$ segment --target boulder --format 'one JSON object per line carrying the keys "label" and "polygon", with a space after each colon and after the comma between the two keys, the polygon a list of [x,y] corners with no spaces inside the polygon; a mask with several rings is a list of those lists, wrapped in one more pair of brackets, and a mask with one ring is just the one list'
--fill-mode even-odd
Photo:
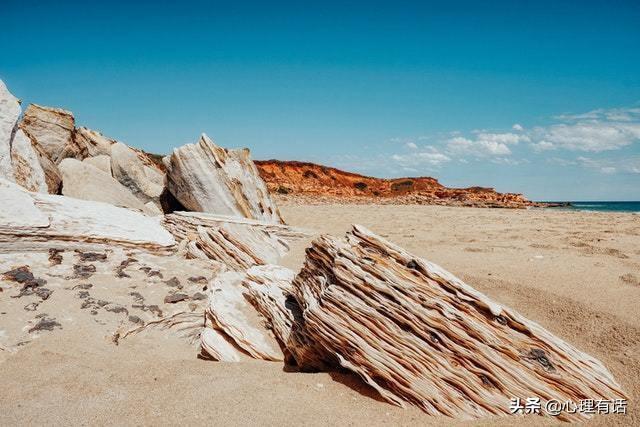
{"label": "boulder", "polygon": [[151,218],[139,213],[105,203],[81,200],[69,197],[29,192],[17,185],[5,180],[0,180],[0,197],[3,202],[0,208],[0,252],[7,251],[15,252],[59,248],[67,249],[112,246],[143,249],[152,252],[166,254],[175,251],[175,241],[169,232],[164,229],[157,218]]}
{"label": "boulder", "polygon": [[203,134],[197,144],[190,144],[174,149],[172,154],[163,160],[167,170],[167,187],[176,199],[188,210],[225,215],[232,215],[275,223],[283,223],[279,212],[256,168],[250,158],[249,149],[229,150],[216,146],[211,139]]}
{"label": "boulder", "polygon": [[116,143],[116,141],[106,137],[100,133],[84,127],[80,127],[74,130],[76,131],[74,135],[76,144],[84,154],[85,156],[90,157],[100,156],[104,155],[109,156],[111,155],[111,146]]}
{"label": "boulder", "polygon": [[113,177],[126,187],[143,203],[153,202],[159,206],[159,198],[163,190],[163,186],[157,182],[160,180],[150,172],[146,171],[152,169],[144,163],[139,156],[138,153],[123,143],[117,142],[111,146],[111,168]]}
{"label": "boulder", "polygon": [[[293,301],[287,301],[291,314],[293,333],[278,338],[292,349],[306,348],[306,352],[292,351],[292,355],[304,354],[305,358],[296,361],[303,368],[311,360],[353,371],[391,403],[402,406],[407,402],[432,415],[444,415],[461,419],[510,415],[510,399],[540,396],[542,408],[548,400],[580,402],[585,399],[615,400],[625,398],[625,393],[600,361],[582,352],[516,311],[495,302],[440,267],[411,254],[360,226],[354,226],[344,240],[322,235],[308,248],[305,264],[293,281]],[[558,419],[568,421],[582,420],[591,416],[583,412],[560,412]]]}
{"label": "boulder", "polygon": [[32,145],[31,141],[21,129],[18,129],[14,136],[11,147],[11,157],[15,182],[30,191],[45,193],[49,191],[45,173],[40,163],[38,154]]}
{"label": "boulder", "polygon": [[255,265],[271,264],[277,263],[280,258],[288,252],[290,242],[301,239],[308,236],[307,232],[281,224],[276,224],[237,217],[195,212],[176,212],[164,216],[163,225],[171,232],[184,248],[188,257],[219,261],[234,270],[243,270]]}
{"label": "boulder", "polygon": [[53,163],[58,165],[65,157],[80,158],[85,157],[81,150],[74,140],[74,117],[72,113],[68,111],[56,108],[45,107],[34,104],[30,104],[25,112],[22,120],[20,126],[31,139],[41,146],[43,150]]}
{"label": "boulder", "polygon": [[96,201],[108,203],[117,206],[135,209],[142,211],[145,210],[144,204],[139,200],[125,187],[107,173],[87,163],[74,159],[67,158],[60,163],[59,168],[62,174],[62,194],[66,196],[73,197],[79,199]]}
{"label": "boulder", "polygon": [[88,157],[82,160],[83,162],[95,167],[106,173],[110,176],[112,176],[111,167],[111,158],[107,155],[98,155],[93,157]]}
{"label": "boulder", "polygon": [[11,160],[11,144],[19,116],[21,112],[20,103],[18,99],[10,93],[3,81],[0,79],[0,177],[14,182],[14,175]]}

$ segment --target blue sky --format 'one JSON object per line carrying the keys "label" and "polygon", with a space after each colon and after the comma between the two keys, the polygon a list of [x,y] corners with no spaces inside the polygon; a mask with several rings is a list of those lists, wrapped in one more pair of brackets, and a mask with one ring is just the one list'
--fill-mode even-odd
{"label": "blue sky", "polygon": [[430,175],[450,186],[482,185],[522,193],[535,200],[640,200],[640,2],[613,2],[374,2],[240,2],[137,2],[133,4],[114,2],[44,2],[2,1],[0,77],[21,100],[73,110],[77,122],[128,144],[164,154],[174,147],[194,140],[204,131],[222,146],[251,148],[254,157],[315,161],[375,176]]}

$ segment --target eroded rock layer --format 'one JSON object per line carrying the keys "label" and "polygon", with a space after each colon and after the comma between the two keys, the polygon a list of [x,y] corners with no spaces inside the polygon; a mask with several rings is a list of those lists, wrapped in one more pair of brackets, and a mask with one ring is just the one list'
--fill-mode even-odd
{"label": "eroded rock layer", "polygon": [[304,231],[283,225],[250,220],[239,217],[233,217],[194,212],[175,212],[164,216],[164,226],[171,232],[190,258],[210,259],[221,262],[230,268],[236,270],[246,269],[254,265],[276,263],[289,249],[289,241],[301,238],[307,235]]}
{"label": "eroded rock layer", "polygon": [[[617,399],[625,395],[601,362],[577,349],[513,310],[499,305],[438,266],[416,257],[359,226],[354,226],[343,241],[325,235],[316,240],[308,251],[305,265],[292,284],[302,318],[293,329],[307,336],[317,352],[315,357],[330,362],[337,360],[340,365],[357,373],[389,402],[400,405],[407,401],[434,415],[446,415],[458,418],[476,418],[493,415],[508,415],[510,398],[539,396],[543,402],[552,399],[577,402],[583,399]],[[574,420],[588,415],[562,413],[560,418]]]}
{"label": "eroded rock layer", "polygon": [[187,210],[242,217],[276,223],[283,223],[279,212],[249,155],[249,149],[230,150],[219,147],[208,137],[203,134],[197,144],[190,144],[174,149],[172,154],[164,159],[167,172],[167,187],[173,195]]}
{"label": "eroded rock layer", "polygon": [[3,202],[0,208],[0,251],[18,252],[47,248],[79,248],[84,246],[103,245],[137,248],[159,253],[166,253],[174,251],[175,241],[171,234],[160,225],[160,221],[130,210],[116,207],[106,203],[87,201],[61,196],[28,192],[17,185],[5,180],[0,180],[0,196]]}

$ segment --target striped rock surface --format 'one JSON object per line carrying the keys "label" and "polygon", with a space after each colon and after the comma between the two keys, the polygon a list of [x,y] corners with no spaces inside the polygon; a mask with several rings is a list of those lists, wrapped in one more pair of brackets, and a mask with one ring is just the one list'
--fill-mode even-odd
{"label": "striped rock surface", "polygon": [[[358,374],[388,401],[401,406],[408,402],[433,415],[445,415],[461,419],[510,414],[510,398],[540,397],[542,402],[552,399],[577,402],[583,399],[623,399],[625,394],[601,362],[577,349],[517,312],[495,302],[440,267],[411,254],[360,226],[354,226],[344,240],[325,236],[318,238],[308,250],[305,265],[293,281],[293,289],[298,307],[293,309],[302,317],[293,324],[293,332],[308,337],[306,356],[329,364],[337,364]],[[576,420],[589,415],[562,413],[559,419]],[[295,338],[287,344],[291,349],[301,345]],[[302,367],[309,362],[297,360]]]}
{"label": "striped rock surface", "polygon": [[187,210],[235,216],[275,223],[283,222],[277,207],[271,197],[250,156],[248,149],[230,150],[217,146],[207,135],[202,134],[197,144],[187,144],[173,150],[172,154],[163,159],[167,172],[167,187],[171,193]]}

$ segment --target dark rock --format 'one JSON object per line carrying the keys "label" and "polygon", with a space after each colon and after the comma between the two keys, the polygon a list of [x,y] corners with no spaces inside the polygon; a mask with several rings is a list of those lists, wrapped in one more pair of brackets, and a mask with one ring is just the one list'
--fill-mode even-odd
{"label": "dark rock", "polygon": [[43,300],[47,300],[51,295],[54,292],[50,290],[45,288],[36,288],[34,292],[35,294]]}
{"label": "dark rock", "polygon": [[134,258],[130,257],[128,257],[128,258],[122,261],[115,271],[116,277],[123,278],[130,278],[131,276],[123,271],[131,264],[138,262],[138,260]]}
{"label": "dark rock", "polygon": [[164,282],[167,285],[171,287],[175,287],[179,289],[182,289],[183,287],[180,283],[179,279],[175,276],[170,279]]}
{"label": "dark rock", "polygon": [[141,294],[138,292],[130,292],[130,294],[129,295],[133,297],[135,301],[139,303],[143,303],[145,299],[142,294]]}
{"label": "dark rock", "polygon": [[176,303],[188,299],[188,295],[180,293],[173,293],[175,294],[170,294],[166,296],[165,295],[164,302],[167,303]]}
{"label": "dark rock", "polygon": [[116,313],[124,313],[127,315],[128,315],[128,311],[125,307],[121,306],[117,305],[119,306],[107,306],[105,309],[106,311]]}
{"label": "dark rock", "polygon": [[50,263],[51,266],[62,264],[63,258],[61,254],[65,251],[60,249],[51,248],[48,252],[49,252],[49,256],[48,259]]}
{"label": "dark rock", "polygon": [[55,328],[62,329],[62,325],[53,318],[49,318],[45,315],[40,318],[37,324],[32,327],[28,332],[30,333],[35,331],[46,330],[51,331]]}
{"label": "dark rock", "polygon": [[140,318],[138,316],[130,315],[129,314],[128,319],[129,321],[136,324],[144,324],[144,321]]}
{"label": "dark rock", "polygon": [[192,300],[203,300],[207,299],[207,296],[202,293],[198,292],[195,292],[191,297]]}
{"label": "dark rock", "polygon": [[160,271],[156,270],[153,270],[148,273],[148,277],[158,277],[162,279],[163,277],[162,273]]}
{"label": "dark rock", "polygon": [[3,275],[3,279],[15,282],[22,283],[26,283],[36,280],[30,270],[29,266],[23,264],[23,266],[7,271]]}
{"label": "dark rock", "polygon": [[139,268],[139,270],[144,272],[148,274],[151,270],[151,267],[145,266],[143,266]]}
{"label": "dark rock", "polygon": [[24,310],[29,311],[36,311],[39,305],[39,303],[35,302],[31,302],[33,303],[30,303],[25,306],[24,305]]}
{"label": "dark rock", "polygon": [[96,266],[92,264],[77,264],[73,266],[74,272],[74,278],[78,278],[85,279],[91,277],[96,271]]}
{"label": "dark rock", "polygon": [[104,262],[107,258],[107,254],[102,254],[94,252],[86,252],[76,251],[80,259],[80,261],[85,262],[93,262],[97,261]]}
{"label": "dark rock", "polygon": [[88,298],[90,294],[89,293],[88,291],[81,291],[78,293],[78,297],[82,299],[84,299]]}
{"label": "dark rock", "polygon": [[85,284],[82,284],[76,285],[72,287],[72,290],[81,289],[85,290],[90,289],[94,286],[93,285],[89,283]]}
{"label": "dark rock", "polygon": [[206,277],[202,276],[192,276],[194,277],[189,277],[188,280],[189,281],[193,283],[202,284],[206,284],[208,283],[208,279]]}

